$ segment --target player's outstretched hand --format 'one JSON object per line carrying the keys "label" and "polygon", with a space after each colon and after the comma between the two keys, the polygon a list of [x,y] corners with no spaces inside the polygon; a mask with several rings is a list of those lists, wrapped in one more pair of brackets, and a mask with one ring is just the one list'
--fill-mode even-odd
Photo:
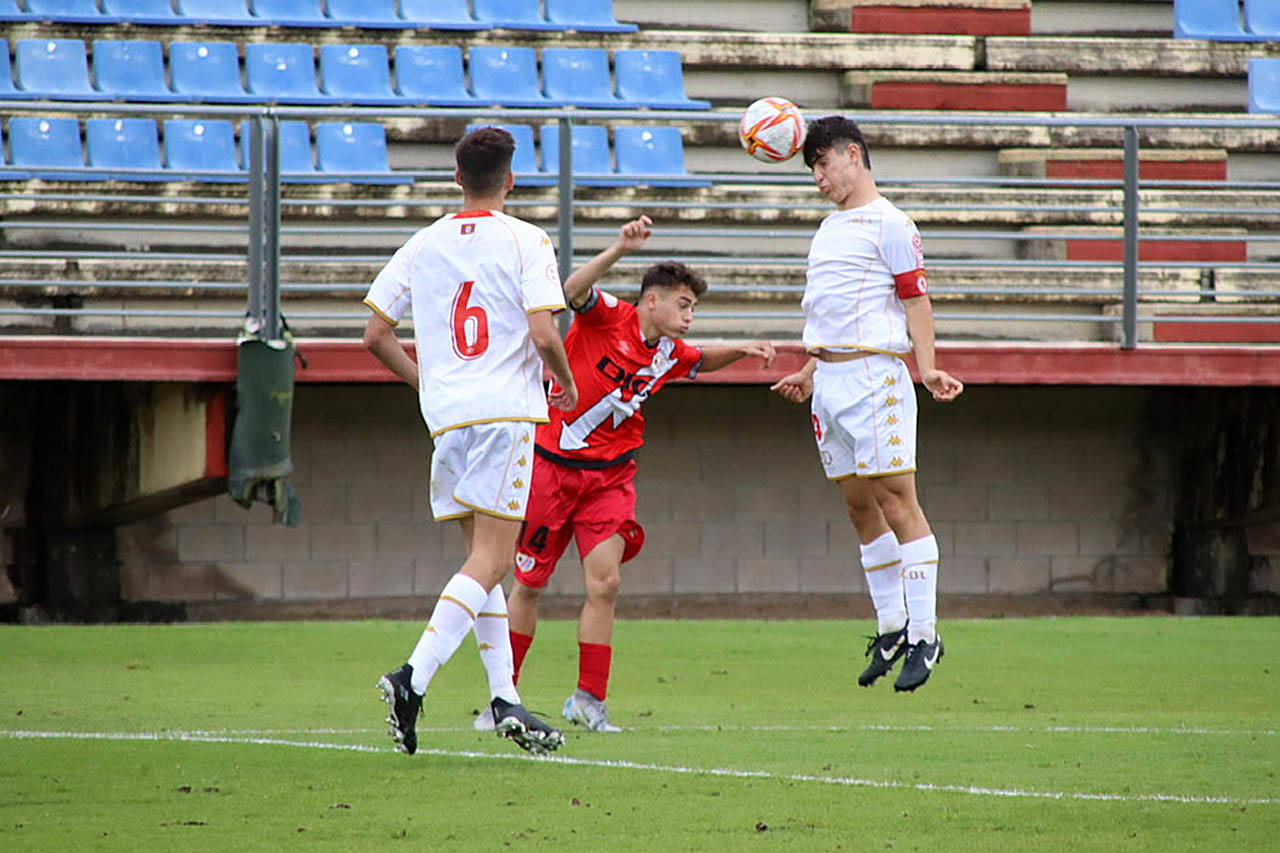
{"label": "player's outstretched hand", "polygon": [[566,388],[554,387],[548,395],[548,402],[555,407],[567,412],[571,412],[576,408],[578,401],[578,390],[575,383]]}
{"label": "player's outstretched hand", "polygon": [[757,357],[762,359],[764,363],[762,367],[766,368],[771,367],[777,355],[776,350],[770,341],[759,341],[745,344],[741,347],[741,351],[744,357]]}
{"label": "player's outstretched hand", "polygon": [[617,244],[623,252],[631,252],[642,248],[652,234],[652,220],[647,216],[643,215],[625,224],[621,227]]}
{"label": "player's outstretched hand", "polygon": [[961,394],[964,388],[963,383],[944,371],[936,369],[921,376],[923,383],[930,392],[935,400],[941,402],[948,402],[953,400]]}
{"label": "player's outstretched hand", "polygon": [[813,382],[812,375],[804,371],[800,371],[784,377],[772,386],[770,390],[777,392],[785,399],[794,403],[802,403],[809,399],[813,391]]}

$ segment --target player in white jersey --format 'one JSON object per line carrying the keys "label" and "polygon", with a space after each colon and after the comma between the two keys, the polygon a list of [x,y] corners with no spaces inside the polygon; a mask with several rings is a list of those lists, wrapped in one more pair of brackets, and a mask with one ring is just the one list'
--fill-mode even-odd
{"label": "player in white jersey", "polygon": [[927,289],[920,235],[911,220],[878,192],[871,172],[869,152],[857,124],[833,115],[809,125],[803,155],[819,189],[838,209],[823,221],[811,244],[802,306],[806,317],[803,339],[811,358],[803,369],[778,381],[772,388],[793,403],[811,398],[812,423],[825,474],[839,486],[861,544],[861,562],[877,615],[877,634],[866,647],[872,661],[858,677],[859,685],[869,686],[906,656],[894,690],[910,692],[926,682],[944,650],[936,629],[937,543],[918,501],[915,484],[916,409],[914,387],[903,357],[913,351],[923,384],[938,402],[954,400],[964,385],[935,365],[933,316]]}
{"label": "player in white jersey", "polygon": [[[492,711],[498,733],[536,754],[556,749],[564,736],[524,709],[514,684],[506,602],[500,583],[510,567],[530,488],[535,424],[548,421],[548,398],[541,383],[544,362],[562,389],[550,396],[551,404],[572,410],[578,393],[552,313],[565,308],[555,255],[543,230],[502,213],[506,196],[514,184],[510,166],[515,143],[507,132],[490,126],[469,133],[456,147],[456,179],[464,191],[463,209],[421,230],[399,249],[371,285],[365,302],[373,311],[364,331],[364,343],[383,364],[418,391],[421,411],[435,445],[431,469],[431,508],[436,520],[456,519],[461,525],[468,555],[460,570],[447,582],[408,662],[379,679],[396,748],[411,755],[417,749],[416,720],[431,679],[473,628],[489,676]],[[414,316],[417,361],[410,357],[393,330],[408,309]]]}

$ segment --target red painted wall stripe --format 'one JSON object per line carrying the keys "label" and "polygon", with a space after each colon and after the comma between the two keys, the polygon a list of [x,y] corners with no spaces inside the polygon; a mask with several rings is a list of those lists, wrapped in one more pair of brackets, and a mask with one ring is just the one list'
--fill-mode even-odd
{"label": "red painted wall stripe", "polygon": [[944,34],[969,35],[1031,35],[1031,14],[1029,3],[1026,9],[932,8],[926,7],[864,6],[851,9],[851,32],[858,33]]}
{"label": "red painted wall stripe", "polygon": [[1067,109],[1067,91],[1065,85],[1051,84],[952,84],[932,82],[909,82],[888,80],[873,83],[871,89],[870,107],[874,109],[965,110],[1000,111],[1063,111]]}

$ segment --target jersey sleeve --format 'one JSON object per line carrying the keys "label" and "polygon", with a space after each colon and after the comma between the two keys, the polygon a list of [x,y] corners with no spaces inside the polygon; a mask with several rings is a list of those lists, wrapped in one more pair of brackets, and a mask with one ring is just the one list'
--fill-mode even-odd
{"label": "jersey sleeve", "polygon": [[410,241],[400,247],[379,273],[371,285],[363,302],[367,306],[390,324],[397,325],[411,305],[410,271],[414,246],[417,241]]}
{"label": "jersey sleeve", "polygon": [[525,313],[547,310],[557,311],[566,308],[556,257],[549,237],[540,229],[536,229],[530,239],[531,247],[522,271],[521,291]]}
{"label": "jersey sleeve", "polygon": [[575,321],[583,324],[600,326],[607,325],[617,322],[629,303],[622,303],[618,298],[607,292],[593,286],[591,293],[586,302],[581,308],[575,309]]}
{"label": "jersey sleeve", "polygon": [[692,379],[696,376],[701,366],[703,357],[702,352],[699,348],[688,344],[678,339],[673,353],[677,361],[677,365],[672,374],[672,378],[688,377]]}
{"label": "jersey sleeve", "polygon": [[900,299],[908,299],[924,295],[928,292],[921,236],[913,221],[905,217],[888,223],[884,233],[881,249],[885,261],[895,281],[897,293]]}

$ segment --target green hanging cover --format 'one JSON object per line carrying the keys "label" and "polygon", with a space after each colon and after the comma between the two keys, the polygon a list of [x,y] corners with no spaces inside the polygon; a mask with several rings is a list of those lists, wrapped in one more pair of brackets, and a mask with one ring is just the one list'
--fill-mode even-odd
{"label": "green hanging cover", "polygon": [[281,339],[268,341],[252,335],[243,336],[239,341],[235,415],[229,453],[228,492],[237,503],[247,508],[256,500],[267,501],[273,508],[273,522],[295,527],[300,521],[300,501],[288,478],[293,470],[291,455],[291,426],[294,391],[294,361],[296,354],[292,336],[286,331]]}

